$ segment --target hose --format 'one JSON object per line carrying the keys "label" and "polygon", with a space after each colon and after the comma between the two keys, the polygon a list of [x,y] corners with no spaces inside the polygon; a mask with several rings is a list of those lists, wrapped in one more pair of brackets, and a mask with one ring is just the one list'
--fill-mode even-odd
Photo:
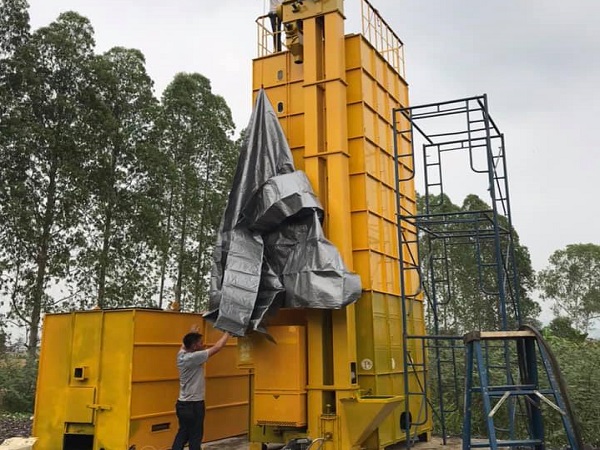
{"label": "hose", "polygon": [[550,347],[541,334],[536,328],[530,325],[521,325],[519,330],[526,330],[531,332],[534,334],[538,344],[544,350],[548,357],[551,368],[558,382],[560,393],[564,403],[566,411],[565,411],[572,425],[575,440],[578,448],[573,450],[583,450],[584,446],[579,423],[576,419],[569,397],[566,383],[564,379],[557,360]]}

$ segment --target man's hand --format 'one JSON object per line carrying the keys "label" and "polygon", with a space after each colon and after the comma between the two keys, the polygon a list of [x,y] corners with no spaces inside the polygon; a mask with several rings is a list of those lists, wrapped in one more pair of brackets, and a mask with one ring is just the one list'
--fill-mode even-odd
{"label": "man's hand", "polygon": [[198,333],[199,332],[199,328],[198,324],[193,324],[190,329],[190,332],[194,332]]}
{"label": "man's hand", "polygon": [[230,336],[229,332],[224,332],[220,339],[219,339],[215,345],[207,350],[208,351],[208,355],[209,357],[220,351],[225,345]]}

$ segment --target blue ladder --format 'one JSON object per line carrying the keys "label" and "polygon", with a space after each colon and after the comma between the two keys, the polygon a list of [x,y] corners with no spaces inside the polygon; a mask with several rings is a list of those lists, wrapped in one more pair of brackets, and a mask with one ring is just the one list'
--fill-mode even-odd
{"label": "blue ladder", "polygon": [[[528,327],[519,331],[510,331],[472,332],[464,336],[466,351],[466,377],[463,431],[463,450],[478,448],[487,448],[497,450],[501,447],[525,447],[537,450],[545,450],[544,427],[541,409],[542,401],[559,412],[562,418],[566,438],[571,450],[582,450],[581,442],[571,415],[566,394],[559,384],[560,375],[554,359],[537,331]],[[499,341],[507,347],[509,340],[516,341],[520,375],[520,384],[507,383],[506,385],[489,386],[489,369],[482,348],[482,341]],[[523,439],[513,439],[503,440],[497,439],[494,415],[508,397],[526,397],[528,437]],[[472,393],[479,393],[482,397],[487,433],[487,440],[472,441]],[[538,382],[538,369],[536,348],[539,352],[548,380],[549,389],[540,389]],[[473,379],[475,364],[479,378],[479,386],[474,386]],[[492,407],[492,398],[500,399]]]}

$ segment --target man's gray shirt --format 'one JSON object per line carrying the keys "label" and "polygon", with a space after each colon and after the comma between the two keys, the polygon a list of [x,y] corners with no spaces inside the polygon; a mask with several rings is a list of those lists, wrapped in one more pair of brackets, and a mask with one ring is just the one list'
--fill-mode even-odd
{"label": "man's gray shirt", "polygon": [[208,351],[204,350],[193,352],[188,352],[184,350],[180,350],[177,355],[177,365],[179,372],[180,384],[179,401],[200,401],[204,400],[205,390],[204,363],[208,360]]}

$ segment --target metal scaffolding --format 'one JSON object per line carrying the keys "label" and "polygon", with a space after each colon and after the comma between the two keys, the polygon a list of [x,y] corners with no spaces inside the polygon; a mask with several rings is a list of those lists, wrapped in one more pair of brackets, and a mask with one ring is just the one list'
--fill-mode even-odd
{"label": "metal scaffolding", "polygon": [[[394,133],[397,187],[398,238],[402,254],[410,256],[401,259],[400,267],[402,284],[405,374],[415,370],[414,352],[421,342],[429,354],[422,358],[424,366],[430,360],[429,366],[434,373],[436,399],[431,398],[430,387],[427,383],[420,389],[407,389],[408,405],[413,397],[426,398],[445,438],[447,414],[457,411],[460,399],[457,366],[463,362],[462,332],[471,330],[458,330],[448,319],[455,297],[451,274],[453,264],[449,255],[456,246],[469,247],[473,252],[476,263],[476,277],[480,295],[485,298],[496,319],[495,330],[516,329],[520,324],[518,277],[516,267],[504,142],[504,137],[489,114],[487,97],[483,95],[445,102],[402,108],[394,110]],[[458,211],[450,208],[444,181],[449,171],[456,169],[446,162],[446,157],[457,152],[466,153],[469,171],[477,176],[488,195],[484,207]],[[403,202],[404,183],[413,183],[420,161],[422,165],[424,186],[418,214],[412,214]],[[424,300],[427,306],[428,335],[415,335],[410,328],[408,304],[415,299]],[[505,358],[506,377],[510,377],[510,352],[506,347]],[[410,283],[413,288],[409,292],[407,280],[417,276],[418,283]],[[442,372],[454,374],[451,379],[443,380]],[[407,435],[411,427],[405,423]],[[418,149],[422,152],[419,160]],[[445,365],[451,368],[443,370]]]}
{"label": "metal scaffolding", "polygon": [[[581,441],[560,372],[548,346],[536,330],[522,323],[514,232],[512,224],[504,137],[489,114],[487,97],[483,95],[445,102],[394,109],[394,130],[398,231],[400,251],[400,272],[403,315],[403,348],[407,415],[412,400],[427,402],[440,428],[445,445],[447,434],[447,415],[463,408],[463,450],[478,448],[524,447],[542,450],[545,444],[542,410],[560,414],[567,442],[573,450],[581,449]],[[456,161],[449,163],[449,154],[466,153],[467,171],[480,181],[487,198],[475,197],[458,208],[449,201],[444,182],[449,171],[456,180]],[[420,162],[423,168],[423,192],[415,215],[403,193],[408,191],[406,183],[413,183]],[[426,302],[427,335],[415,333],[412,306],[418,301]],[[467,330],[457,317],[457,303],[472,316],[486,317]],[[454,271],[461,270],[461,263],[463,272],[476,288],[460,291]],[[474,395],[480,403],[477,407],[483,414],[479,432],[475,433],[473,427]],[[425,382],[411,388],[408,375],[418,370],[426,373]],[[409,446],[414,437],[410,432],[415,424],[408,414],[403,424]],[[465,378],[464,392],[460,392],[458,380]],[[472,440],[474,434],[481,434],[488,439]],[[419,161],[415,151],[419,146],[422,153]]]}

